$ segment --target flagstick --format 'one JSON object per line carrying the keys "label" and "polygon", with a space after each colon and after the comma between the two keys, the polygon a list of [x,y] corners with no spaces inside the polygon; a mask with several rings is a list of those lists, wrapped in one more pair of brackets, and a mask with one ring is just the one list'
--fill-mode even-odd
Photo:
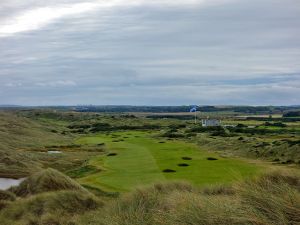
{"label": "flagstick", "polygon": [[197,124],[197,109],[195,112],[195,124]]}

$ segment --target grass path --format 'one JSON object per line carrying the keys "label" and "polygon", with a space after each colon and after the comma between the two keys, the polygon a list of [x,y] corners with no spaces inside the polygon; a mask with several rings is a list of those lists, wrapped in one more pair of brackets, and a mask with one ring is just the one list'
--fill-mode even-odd
{"label": "grass path", "polygon": [[[120,132],[108,135],[99,135],[87,137],[83,137],[77,140],[77,143],[84,144],[96,144],[105,143],[110,153],[117,153],[117,156],[102,156],[93,158],[89,163],[94,166],[103,168],[105,170],[79,179],[80,183],[104,189],[110,191],[127,191],[132,189],[137,186],[168,180],[186,180],[197,185],[202,185],[218,183],[224,183],[240,179],[246,176],[251,176],[257,173],[260,168],[256,165],[252,164],[236,159],[221,158],[216,155],[201,150],[194,145],[180,141],[161,140],[153,138],[149,133],[143,132]],[[171,169],[177,172],[167,173],[161,172],[166,169]],[[177,165],[183,163],[188,164],[188,167],[181,167]],[[218,160],[207,160],[208,157],[218,158]],[[183,160],[182,157],[189,157],[193,160]]]}

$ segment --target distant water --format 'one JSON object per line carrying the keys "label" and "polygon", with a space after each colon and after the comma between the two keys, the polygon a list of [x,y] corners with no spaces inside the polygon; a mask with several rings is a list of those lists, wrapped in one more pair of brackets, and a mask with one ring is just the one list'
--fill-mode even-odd
{"label": "distant water", "polygon": [[16,186],[20,184],[25,178],[17,179],[4,178],[0,178],[0,190],[5,190],[13,186]]}
{"label": "distant water", "polygon": [[60,151],[48,151],[48,154],[59,154],[63,152]]}

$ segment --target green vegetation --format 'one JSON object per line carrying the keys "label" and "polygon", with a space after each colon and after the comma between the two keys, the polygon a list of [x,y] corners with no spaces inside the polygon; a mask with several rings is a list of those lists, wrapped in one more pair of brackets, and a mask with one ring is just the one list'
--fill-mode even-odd
{"label": "green vegetation", "polygon": [[[81,112],[103,112],[101,113],[108,112],[120,113],[127,112],[137,112],[160,113],[176,113],[189,112],[191,106],[185,106],[93,106],[73,107],[76,111]],[[272,114],[292,111],[299,110],[299,106],[198,106],[198,110],[202,112],[207,112],[211,113],[218,112],[224,113],[225,112],[244,113],[251,114]],[[66,107],[66,109],[70,109],[72,107]]]}
{"label": "green vegetation", "polygon": [[286,113],[282,116],[287,117],[300,117],[300,111],[291,111]]}
{"label": "green vegetation", "polygon": [[91,194],[73,191],[58,191],[56,192],[49,192],[41,194],[36,195],[13,202],[9,204],[0,212],[1,224],[5,225],[18,224],[69,224],[70,220],[72,220],[72,216],[81,214],[89,211],[94,210],[103,205],[101,201]]}
{"label": "green vegetation", "polygon": [[128,225],[137,225],[142,224],[149,225],[153,224],[164,225],[209,225],[222,224],[226,225],[239,224],[300,224],[300,208],[299,177],[276,173],[252,180],[232,186],[221,186],[199,190],[187,184],[174,183],[168,184],[157,184],[149,188],[138,190],[125,196],[109,205],[108,210],[103,214],[99,214],[99,211],[92,212],[86,216],[82,217],[79,223],[83,224]]}
{"label": "green vegetation", "polygon": [[[186,180],[191,182],[196,185],[203,185],[209,183],[219,183],[232,181],[247,176],[251,176],[258,172],[257,166],[235,159],[221,158],[214,154],[203,151],[196,146],[182,141],[159,139],[155,138],[155,133],[137,132],[118,132],[114,133],[79,138],[77,144],[90,144],[105,143],[107,150],[115,153],[114,156],[105,155],[94,158],[90,160],[90,166],[101,168],[101,172],[89,175],[78,180],[81,183],[111,191],[119,191],[130,190],[139,185],[168,180]],[[177,165],[183,163],[187,163],[182,157],[189,157],[193,160],[189,160],[188,167],[181,167]],[[163,173],[164,169],[171,169],[175,171],[174,173]],[[207,159],[214,157],[219,159],[213,162]]]}
{"label": "green vegetation", "polygon": [[55,170],[51,169],[47,169],[37,173],[29,177],[20,184],[19,186],[10,188],[12,189],[9,190],[14,193],[18,196],[22,196],[22,197],[46,192],[62,190],[75,190],[77,191],[86,192],[85,189],[70,178],[63,174]]}
{"label": "green vegetation", "polygon": [[0,201],[4,200],[13,201],[16,199],[15,193],[14,195],[12,192],[8,191],[0,190]]}
{"label": "green vegetation", "polygon": [[[71,216],[75,214],[85,213],[90,210],[94,210],[103,205],[102,201],[89,192],[73,180],[72,179],[57,171],[52,169],[47,169],[34,174],[22,182],[19,186],[11,188],[9,191],[1,191],[0,205],[2,209],[0,215],[1,224],[13,224],[19,221],[21,222],[17,224],[55,224],[59,217],[60,222],[64,221],[65,225],[69,219],[64,220],[66,216]],[[15,199],[17,195],[19,199]]]}
{"label": "green vegetation", "polygon": [[[0,178],[20,178],[27,177],[19,186],[0,191],[0,217],[1,225],[66,225],[146,225],[251,224],[283,224],[289,225],[300,224],[300,179],[299,175],[300,155],[300,118],[287,113],[299,111],[298,107],[214,107],[206,106],[201,116],[222,119],[223,127],[204,128],[199,124],[195,124],[191,115],[173,107],[144,108],[148,113],[135,112],[136,107],[128,107],[135,113],[119,113],[120,108],[96,108],[95,111],[105,110],[113,113],[75,112],[69,107],[21,109],[6,109],[0,113]],[[280,172],[270,173],[274,168]]]}
{"label": "green vegetation", "polygon": [[[103,146],[97,146],[83,147],[74,145],[73,142],[74,136],[70,133],[66,127],[70,122],[69,116],[60,116],[61,120],[51,119],[54,117],[47,118],[48,112],[44,112],[44,114],[39,111],[38,114],[34,111],[16,112],[0,112],[0,177],[17,178],[25,177],[40,170],[40,169],[49,167],[57,169],[64,172],[74,169],[74,168],[82,166],[86,160],[93,156],[101,154],[103,151]],[[61,151],[63,154],[48,154],[48,151]],[[61,112],[56,114],[61,115],[65,114]],[[55,130],[58,132],[51,132]]]}
{"label": "green vegetation", "polygon": [[154,224],[161,225],[210,225],[221,224],[225,225],[240,224],[250,224],[254,225],[267,224],[290,224],[295,225],[300,223],[300,177],[294,173],[282,172],[272,172],[257,178],[248,179],[239,183],[198,188],[187,183],[178,182],[164,183],[157,183],[147,187],[139,188],[118,198],[104,201],[102,197],[97,197],[90,193],[85,193],[74,190],[54,190],[50,192],[35,194],[25,198],[21,198],[7,204],[0,212],[0,220],[2,225],[21,224],[33,224],[42,225],[46,224],[99,225],[150,225]]}

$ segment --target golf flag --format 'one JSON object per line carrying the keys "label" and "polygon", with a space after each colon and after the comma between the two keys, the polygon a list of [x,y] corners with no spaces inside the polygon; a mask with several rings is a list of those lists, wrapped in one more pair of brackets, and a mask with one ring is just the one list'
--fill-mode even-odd
{"label": "golf flag", "polygon": [[196,112],[197,110],[197,106],[193,106],[190,110],[190,112]]}

